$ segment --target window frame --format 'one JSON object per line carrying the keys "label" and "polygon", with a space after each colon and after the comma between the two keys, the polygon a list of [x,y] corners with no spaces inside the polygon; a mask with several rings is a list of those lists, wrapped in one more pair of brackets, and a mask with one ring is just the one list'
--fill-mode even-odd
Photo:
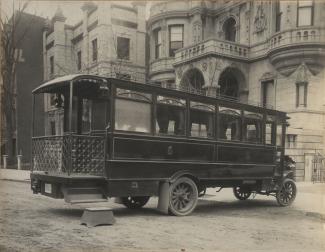
{"label": "window frame", "polygon": [[[188,117],[187,115],[188,121],[188,136],[192,138],[214,140],[216,139],[216,126],[217,128],[216,119],[216,114],[217,108],[216,110],[216,105],[212,103],[197,101],[193,99],[189,99],[188,104],[189,102],[188,109]],[[192,110],[197,112],[202,111],[213,114],[212,115],[212,119],[211,123],[212,123],[210,132],[208,131],[208,127],[206,127],[206,131],[207,135],[205,136],[193,136],[192,133],[192,125],[191,127],[192,121],[191,112]],[[198,107],[205,107],[208,109],[201,109]],[[203,124],[199,124],[200,126]],[[210,137],[209,133],[211,133]],[[194,105],[191,104],[193,103]]]}
{"label": "window frame", "polygon": [[[157,59],[161,58],[162,54],[161,56],[162,40],[162,33],[161,35],[162,31],[161,28],[158,28],[154,30],[155,47],[155,59]],[[160,34],[160,44],[159,41],[159,35],[157,34]]]}
{"label": "window frame", "polygon": [[81,50],[78,50],[77,55],[77,69],[79,72],[82,68],[82,54]]}
{"label": "window frame", "polygon": [[98,43],[97,38],[96,38],[92,40],[92,61],[95,62],[98,60]]}
{"label": "window frame", "polygon": [[[286,148],[291,149],[293,149],[297,148],[297,134],[286,134]],[[292,140],[294,141],[289,141]]]}
{"label": "window frame", "polygon": [[[243,139],[242,141],[243,135],[243,131],[242,127],[243,123],[243,110],[239,108],[235,108],[228,106],[225,104],[220,103],[219,105],[218,103],[217,118],[217,134],[216,139],[218,140],[232,142],[240,142],[244,143]],[[237,139],[232,139],[222,138],[221,135],[221,127],[222,119],[221,121],[222,114],[224,115],[228,115],[238,120],[238,124],[236,130],[238,130],[238,135]],[[224,113],[222,111],[228,111],[228,110],[231,111],[231,113]],[[221,111],[220,108],[226,108],[227,110],[223,110]]]}
{"label": "window frame", "polygon": [[53,75],[54,73],[54,56],[50,56],[49,60],[50,62],[50,74]]}
{"label": "window frame", "polygon": [[[188,124],[189,120],[188,111],[188,99],[187,99],[183,97],[176,97],[166,94],[158,94],[160,95],[156,95],[156,97],[154,101],[155,102],[154,113],[155,117],[153,122],[154,128],[154,134],[160,136],[184,137],[188,137]],[[157,128],[158,120],[158,115],[157,111],[159,105],[171,107],[180,108],[184,112],[183,131],[182,133],[178,134],[175,133],[175,131],[171,134],[172,133],[168,133],[168,127],[167,129],[167,133],[165,133],[159,132],[159,124]],[[159,102],[160,97],[164,98],[165,102]],[[173,120],[168,120],[168,126],[169,128],[169,123]]]}
{"label": "window frame", "polygon": [[[297,17],[296,26],[299,27],[313,26],[314,24],[314,0],[311,1],[311,5],[305,6],[300,6],[300,0],[297,0]],[[302,9],[310,9],[311,11],[311,17],[310,24],[306,25],[299,25],[299,10],[301,10]]]}
{"label": "window frame", "polygon": [[[274,106],[274,100],[270,102],[270,100],[268,103],[268,98],[267,100],[268,94],[268,86],[271,85],[272,85],[273,96],[274,94],[275,96],[275,83],[274,79],[269,79],[265,80],[262,80],[261,83],[261,106],[262,104],[263,108],[267,108],[269,106]],[[276,98],[274,97],[273,97],[274,99]]]}
{"label": "window frame", "polygon": [[[307,107],[307,103],[308,87],[308,82],[297,82],[296,85],[296,106],[297,108],[302,107]],[[300,104],[300,96],[303,95],[304,104]],[[303,94],[300,93],[301,87],[303,87]]]}
{"label": "window frame", "polygon": [[[118,36],[117,35],[116,42],[116,55],[117,59],[124,60],[130,61],[130,55],[131,39],[126,37]],[[124,46],[122,51],[120,48],[120,43],[122,43],[122,40],[128,41],[127,46],[128,44],[126,52],[124,48]],[[124,54],[125,52],[125,55],[121,55],[123,51]]]}
{"label": "window frame", "polygon": [[[153,94],[150,92],[136,91],[138,90],[129,89],[121,87],[116,87],[115,89],[114,102],[114,106],[113,111],[114,109],[114,121],[112,125],[113,125],[114,131],[121,132],[125,132],[134,134],[138,134],[153,135],[154,131],[152,124],[153,118]],[[116,124],[117,120],[116,115],[117,108],[116,104],[118,100],[123,100],[140,103],[144,104],[148,104],[150,106],[150,110],[149,115],[150,116],[149,121],[150,126],[148,132],[137,131],[129,130],[117,129]],[[119,89],[126,91],[123,93],[118,93]],[[133,98],[131,94],[136,94],[135,95],[140,97],[141,98],[137,98],[133,95]],[[146,94],[150,96],[150,98],[149,98],[142,94]]]}
{"label": "window frame", "polygon": [[[168,26],[169,34],[169,57],[175,57],[175,51],[176,51],[184,47],[184,24],[172,24],[174,25],[170,25]],[[178,40],[172,41],[171,37],[173,27],[174,28],[176,27],[181,27],[182,29],[182,39],[183,40],[179,41]],[[176,49],[177,50],[171,48],[171,46],[172,42],[182,42],[182,46],[180,48]]]}
{"label": "window frame", "polygon": [[275,32],[277,32],[281,31],[281,27],[282,15],[283,14],[281,10],[280,1],[282,0],[276,0],[275,5]]}
{"label": "window frame", "polygon": [[[264,137],[263,130],[266,125],[264,121],[263,115],[260,113],[253,112],[245,110],[243,112],[243,117],[242,122],[243,126],[241,134],[242,136],[241,141],[244,143],[263,144],[263,139]],[[256,140],[254,141],[249,139],[248,134],[248,130],[247,126],[249,125],[254,125],[255,127],[255,136]],[[258,124],[252,124],[253,121],[258,122]],[[259,123],[259,129],[258,126],[257,126]]]}

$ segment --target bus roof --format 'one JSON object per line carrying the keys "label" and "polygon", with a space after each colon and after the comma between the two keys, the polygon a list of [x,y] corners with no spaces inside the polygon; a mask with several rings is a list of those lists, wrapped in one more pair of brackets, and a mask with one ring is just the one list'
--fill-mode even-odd
{"label": "bus roof", "polygon": [[70,74],[72,75],[67,75],[55,78],[46,82],[33,90],[32,93],[36,94],[37,93],[51,92],[51,90],[68,85],[70,81],[83,80],[83,81],[92,82],[100,80],[104,81],[106,77],[102,77],[97,75],[74,74]]}
{"label": "bus roof", "polygon": [[[112,80],[121,83],[121,86],[128,86],[129,80],[118,79],[114,78],[95,75],[85,74],[72,74],[59,77],[46,82],[33,90],[32,93],[35,94],[49,92],[49,93],[54,92],[59,88],[68,88],[71,81],[75,81],[83,83],[92,83],[97,84],[109,82]],[[285,112],[278,111],[272,108],[268,107],[264,107],[259,104],[250,102],[242,102],[236,99],[227,97],[219,96],[218,97],[205,95],[201,93],[195,92],[191,92],[191,90],[185,90],[181,88],[164,88],[154,82],[152,83],[143,83],[131,81],[134,88],[147,89],[144,87],[149,87],[155,89],[164,89],[163,94],[167,92],[173,94],[178,93],[183,95],[198,96],[205,97],[209,99],[217,99],[227,103],[234,103],[239,105],[265,109],[266,110],[273,111],[285,115]]]}

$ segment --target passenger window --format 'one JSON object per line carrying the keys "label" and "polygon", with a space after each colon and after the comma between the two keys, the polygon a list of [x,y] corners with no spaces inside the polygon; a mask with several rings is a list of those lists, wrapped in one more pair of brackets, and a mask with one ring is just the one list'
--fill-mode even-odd
{"label": "passenger window", "polygon": [[282,144],[282,136],[283,138],[282,131],[282,124],[277,124],[277,128],[276,132],[277,130],[276,145],[278,145],[276,146],[283,147]]}
{"label": "passenger window", "polygon": [[[92,130],[105,130],[105,129],[107,125],[107,119],[109,119],[109,115],[108,117],[109,111],[110,111],[108,106],[107,105],[108,101],[106,100],[93,100],[92,105]],[[108,113],[106,114],[106,108]]]}
{"label": "passenger window", "polygon": [[134,92],[127,90],[117,90],[117,96],[122,98],[116,98],[115,111],[115,129],[119,130],[140,132],[147,133],[151,133],[151,95],[142,93]]}
{"label": "passenger window", "polygon": [[214,119],[214,115],[215,109],[213,105],[209,105],[197,102],[191,102],[190,105],[190,135],[194,137],[213,138]]}
{"label": "passenger window", "polygon": [[265,144],[270,144],[274,145],[274,140],[275,122],[275,118],[272,116],[268,115],[266,119],[265,134]]}
{"label": "passenger window", "polygon": [[248,142],[261,143],[262,141],[262,126],[263,118],[261,114],[258,114],[245,111],[244,114],[244,125],[243,140]]}
{"label": "passenger window", "polygon": [[158,134],[179,135],[185,135],[185,112],[186,104],[185,100],[175,98],[160,96],[157,97],[156,126],[157,132]]}
{"label": "passenger window", "polygon": [[90,100],[86,99],[82,99],[81,102],[82,115],[81,132],[82,134],[89,133],[91,129],[92,108],[92,104]]}
{"label": "passenger window", "polygon": [[241,123],[240,110],[232,109],[224,107],[219,107],[219,138],[222,139],[236,141],[240,140],[240,133]]}

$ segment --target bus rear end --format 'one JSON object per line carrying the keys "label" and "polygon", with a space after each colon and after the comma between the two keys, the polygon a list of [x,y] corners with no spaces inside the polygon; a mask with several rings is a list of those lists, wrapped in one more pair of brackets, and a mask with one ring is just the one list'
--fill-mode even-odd
{"label": "bus rear end", "polygon": [[[108,120],[107,112],[109,92],[106,80],[98,77],[81,75],[73,75],[58,78],[42,85],[33,91],[34,97],[34,111],[45,105],[43,112],[39,111],[33,113],[32,159],[31,174],[31,188],[34,193],[39,193],[54,198],[63,198],[69,203],[89,202],[106,200],[105,147],[105,130]],[[38,127],[42,119],[45,123],[45,127]]]}

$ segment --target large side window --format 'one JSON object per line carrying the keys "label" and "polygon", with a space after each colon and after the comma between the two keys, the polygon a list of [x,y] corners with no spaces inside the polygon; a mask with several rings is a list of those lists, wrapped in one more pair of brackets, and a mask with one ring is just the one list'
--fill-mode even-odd
{"label": "large side window", "polygon": [[244,112],[244,123],[243,136],[243,140],[248,142],[261,143],[262,141],[262,129],[263,119],[262,115],[245,111]]}
{"label": "large side window", "polygon": [[115,129],[119,130],[140,132],[147,133],[151,133],[151,95],[143,93],[130,91],[131,90],[118,89],[116,96],[117,96],[115,106]]}
{"label": "large side window", "polygon": [[157,96],[156,127],[158,134],[181,135],[185,135],[185,120],[186,100],[162,96]]}
{"label": "large side window", "polygon": [[210,105],[197,102],[192,102],[191,100],[190,105],[190,135],[194,137],[213,138],[214,120],[214,113],[215,109],[213,105]]}
{"label": "large side window", "polygon": [[240,140],[241,130],[241,115],[239,110],[227,108],[225,107],[219,107],[219,126],[218,135],[219,139],[231,140],[238,141]]}

